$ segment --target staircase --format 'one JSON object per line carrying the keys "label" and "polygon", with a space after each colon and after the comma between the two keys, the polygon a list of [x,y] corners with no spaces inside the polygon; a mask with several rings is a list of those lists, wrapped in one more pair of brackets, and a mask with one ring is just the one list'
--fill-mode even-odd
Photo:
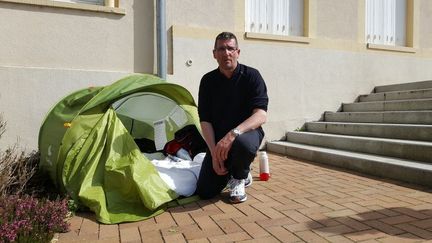
{"label": "staircase", "polygon": [[355,103],[343,103],[339,112],[325,112],[321,120],[316,122],[307,122],[300,131],[286,132],[286,141],[275,141],[267,143],[267,150],[293,157],[340,167],[376,176],[432,187],[432,81],[419,82],[375,87],[374,92],[368,95],[360,95]]}

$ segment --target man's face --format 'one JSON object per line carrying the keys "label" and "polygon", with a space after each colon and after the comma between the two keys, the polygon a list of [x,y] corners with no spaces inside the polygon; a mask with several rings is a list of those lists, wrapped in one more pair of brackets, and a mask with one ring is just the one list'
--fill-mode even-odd
{"label": "man's face", "polygon": [[219,65],[219,68],[225,71],[232,71],[236,68],[237,64],[237,60],[240,54],[240,49],[238,49],[236,44],[235,39],[230,39],[228,40],[217,40],[215,49],[213,51],[213,55],[214,57],[217,61]]}

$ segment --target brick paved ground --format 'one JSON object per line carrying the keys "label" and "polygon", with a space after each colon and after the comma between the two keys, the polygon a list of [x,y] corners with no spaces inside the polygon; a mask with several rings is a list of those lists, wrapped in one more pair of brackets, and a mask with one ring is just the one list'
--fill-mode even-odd
{"label": "brick paved ground", "polygon": [[247,190],[249,199],[245,203],[234,205],[229,204],[226,199],[227,193],[213,200],[207,200],[173,208],[158,216],[145,221],[115,225],[101,225],[95,222],[93,214],[79,214],[71,219],[71,232],[58,235],[58,242],[187,242],[243,241],[248,242],[417,242],[432,241],[432,190],[355,174],[333,168],[321,166],[273,154],[269,154],[272,177],[268,182],[262,182],[257,180],[258,162],[254,163],[254,184]]}

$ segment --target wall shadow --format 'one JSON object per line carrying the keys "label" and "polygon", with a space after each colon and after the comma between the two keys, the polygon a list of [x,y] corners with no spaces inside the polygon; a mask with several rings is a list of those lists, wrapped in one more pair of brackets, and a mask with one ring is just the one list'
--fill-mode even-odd
{"label": "wall shadow", "polygon": [[[318,232],[329,233],[337,235],[347,235],[353,240],[358,239],[362,239],[362,236],[369,234],[374,234],[379,235],[383,233],[389,237],[393,236],[406,239],[415,240],[428,240],[432,239],[432,233],[430,230],[432,227],[432,209],[416,210],[404,207],[392,207],[378,210],[373,210],[356,214],[355,215],[336,217],[329,217],[325,219],[317,220],[312,220],[307,223],[308,228]],[[343,225],[348,227],[341,227],[341,223]]]}
{"label": "wall shadow", "polygon": [[[273,153],[302,163],[304,163],[309,164],[321,167],[327,169],[329,169],[337,171],[351,174],[370,179],[395,185],[425,192],[432,193],[432,186],[430,187],[414,184],[393,179],[389,178],[385,178],[373,175],[367,174],[353,170],[348,169],[329,164],[324,163],[320,163],[303,159],[277,153]],[[274,152],[269,152],[272,153]]]}

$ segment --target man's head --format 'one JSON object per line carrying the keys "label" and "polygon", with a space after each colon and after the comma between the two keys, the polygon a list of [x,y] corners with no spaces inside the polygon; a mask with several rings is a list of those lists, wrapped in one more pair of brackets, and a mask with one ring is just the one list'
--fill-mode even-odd
{"label": "man's head", "polygon": [[232,72],[237,66],[237,60],[240,54],[240,49],[238,48],[238,44],[236,36],[232,33],[228,32],[222,32],[216,37],[213,52],[214,57],[217,61],[222,72]]}
{"label": "man's head", "polygon": [[218,35],[215,40],[214,49],[218,48],[217,47],[217,42],[220,40],[229,40],[233,39],[235,42],[235,47],[238,48],[238,44],[236,36],[233,33],[229,32],[223,32],[219,34]]}

